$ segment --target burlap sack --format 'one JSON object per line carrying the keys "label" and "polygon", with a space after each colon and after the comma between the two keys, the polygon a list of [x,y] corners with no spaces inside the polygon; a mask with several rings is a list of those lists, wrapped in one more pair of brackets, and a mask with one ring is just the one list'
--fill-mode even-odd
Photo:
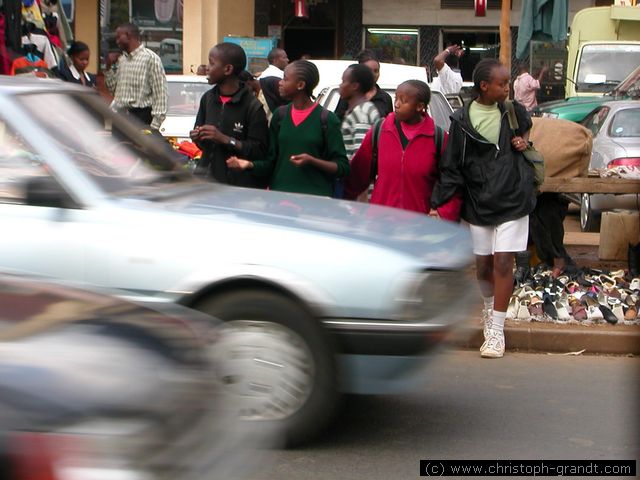
{"label": "burlap sack", "polygon": [[544,156],[545,170],[545,177],[560,178],[587,177],[592,148],[592,136],[590,131],[577,123],[561,119],[542,118],[534,117],[530,137],[535,147]]}

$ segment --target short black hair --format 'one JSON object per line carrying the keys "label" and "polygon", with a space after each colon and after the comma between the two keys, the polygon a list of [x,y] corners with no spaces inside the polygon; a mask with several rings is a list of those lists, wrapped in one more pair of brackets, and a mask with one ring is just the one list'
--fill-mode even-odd
{"label": "short black hair", "polygon": [[359,91],[362,93],[366,93],[370,91],[374,87],[375,83],[374,75],[370,68],[365,65],[361,64],[354,64],[347,67],[347,71],[349,72],[350,78],[352,82],[359,84]]}
{"label": "short black hair", "polygon": [[237,44],[229,42],[223,42],[214,46],[221,58],[225,64],[231,64],[233,67],[232,75],[239,75],[246,67],[247,59],[245,51]]}
{"label": "short black hair", "polygon": [[314,88],[319,84],[319,72],[315,64],[307,60],[296,60],[290,64],[299,80],[305,81],[305,93],[312,97]]}
{"label": "short black hair", "polygon": [[429,104],[431,96],[431,91],[427,83],[420,80],[413,79],[402,82],[400,85],[409,85],[415,88],[417,91],[418,100],[424,103],[425,107]]}
{"label": "short black hair", "polygon": [[133,23],[127,22],[118,27],[128,32],[129,35],[139,40],[141,37],[141,35],[139,27]]}
{"label": "short black hair", "polygon": [[67,54],[70,56],[75,56],[85,51],[90,51],[89,46],[85,43],[81,41],[72,41],[69,46],[67,50]]}
{"label": "short black hair", "polygon": [[276,57],[281,53],[279,52],[283,52],[283,49],[276,47],[271,50],[268,54],[267,59],[269,64],[273,64],[273,61],[274,63]]}
{"label": "short black hair", "polygon": [[380,63],[380,61],[378,57],[373,50],[369,49],[364,49],[357,54],[355,58],[358,63],[361,64],[365,63],[371,60],[375,61],[379,63]]}
{"label": "short black hair", "polygon": [[474,84],[474,89],[478,95],[481,93],[480,85],[482,81],[489,82],[491,81],[492,71],[496,68],[502,67],[503,65],[498,59],[490,58],[484,58],[477,64],[473,71],[472,77]]}

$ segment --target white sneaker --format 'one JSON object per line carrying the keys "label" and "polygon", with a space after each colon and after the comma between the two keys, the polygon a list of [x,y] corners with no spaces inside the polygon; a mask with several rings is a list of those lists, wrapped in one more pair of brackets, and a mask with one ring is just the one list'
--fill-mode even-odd
{"label": "white sneaker", "polygon": [[504,333],[493,329],[490,329],[489,335],[487,339],[483,344],[480,349],[481,357],[486,358],[499,358],[503,357],[505,349],[505,342]]}
{"label": "white sneaker", "polygon": [[492,321],[493,309],[484,309],[483,308],[482,313],[483,333],[485,341],[488,339],[489,335],[489,330],[491,329]]}

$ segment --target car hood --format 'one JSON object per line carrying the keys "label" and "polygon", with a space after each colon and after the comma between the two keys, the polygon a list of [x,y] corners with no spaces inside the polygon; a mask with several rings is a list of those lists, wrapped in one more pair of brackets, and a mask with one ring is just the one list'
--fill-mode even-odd
{"label": "car hood", "polygon": [[163,210],[169,209],[178,214],[210,218],[228,216],[227,220],[312,232],[365,242],[418,258],[425,266],[434,265],[456,268],[467,265],[471,257],[471,244],[468,230],[454,223],[431,218],[423,214],[363,203],[313,196],[216,185],[210,190],[193,193],[162,205]]}

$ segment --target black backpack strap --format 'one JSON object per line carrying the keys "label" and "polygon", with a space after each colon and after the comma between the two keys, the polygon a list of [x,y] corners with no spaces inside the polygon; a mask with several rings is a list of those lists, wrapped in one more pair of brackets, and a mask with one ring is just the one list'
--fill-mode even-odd
{"label": "black backpack strap", "polygon": [[323,140],[323,151],[322,155],[324,160],[328,160],[327,155],[328,157],[328,122],[329,110],[323,107],[324,106],[319,106],[321,109],[320,115],[321,125]]}
{"label": "black backpack strap", "polygon": [[377,120],[373,126],[372,131],[372,155],[370,175],[370,181],[374,183],[378,173],[378,146],[381,129],[383,123],[386,118],[382,117]]}
{"label": "black backpack strap", "polygon": [[439,166],[442,155],[442,150],[444,142],[444,131],[440,126],[435,125],[435,132],[434,136],[436,152],[435,159],[436,157],[436,164]]}

